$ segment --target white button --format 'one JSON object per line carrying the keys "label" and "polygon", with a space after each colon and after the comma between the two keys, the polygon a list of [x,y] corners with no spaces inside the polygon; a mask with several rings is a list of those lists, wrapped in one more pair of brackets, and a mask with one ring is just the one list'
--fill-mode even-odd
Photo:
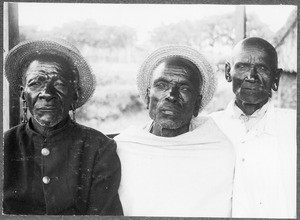
{"label": "white button", "polygon": [[42,178],[42,180],[44,184],[48,184],[50,182],[50,178],[47,176],[46,176]]}
{"label": "white button", "polygon": [[46,156],[50,154],[50,153],[49,149],[45,148],[44,147],[41,151],[42,155]]}
{"label": "white button", "polygon": [[246,161],[245,160],[245,158],[242,158],[242,162]]}

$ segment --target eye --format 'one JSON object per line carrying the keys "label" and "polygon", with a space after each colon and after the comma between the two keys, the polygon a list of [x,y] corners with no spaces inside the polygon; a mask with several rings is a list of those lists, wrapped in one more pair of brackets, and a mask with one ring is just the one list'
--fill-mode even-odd
{"label": "eye", "polygon": [[263,66],[259,66],[258,69],[259,72],[264,72],[268,71],[268,68],[267,68]]}
{"label": "eye", "polygon": [[242,64],[238,64],[237,67],[239,69],[245,69],[246,67],[246,65]]}
{"label": "eye", "polygon": [[32,81],[27,84],[29,88],[30,87],[38,87],[42,85],[42,82],[40,81]]}
{"label": "eye", "polygon": [[53,85],[56,87],[66,87],[66,85],[62,82],[57,82]]}
{"label": "eye", "polygon": [[180,86],[180,91],[187,92],[191,92],[192,91],[190,87],[185,85],[184,86]]}
{"label": "eye", "polygon": [[156,87],[163,90],[168,88],[168,86],[166,82],[158,82],[155,84],[155,88]]}
{"label": "eye", "polygon": [[61,80],[56,80],[53,85],[55,89],[63,93],[66,93],[68,90],[68,84],[65,82]]}

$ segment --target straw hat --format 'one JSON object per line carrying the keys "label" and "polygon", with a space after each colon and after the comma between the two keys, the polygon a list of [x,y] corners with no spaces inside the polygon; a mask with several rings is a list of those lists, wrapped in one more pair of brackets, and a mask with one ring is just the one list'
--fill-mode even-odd
{"label": "straw hat", "polygon": [[24,41],[15,46],[7,55],[5,61],[5,75],[9,83],[11,88],[20,95],[20,87],[22,84],[22,76],[23,72],[22,69],[26,63],[35,57],[39,55],[44,54],[56,55],[60,57],[64,57],[72,66],[76,68],[79,76],[79,80],[78,84],[79,88],[79,96],[77,101],[75,104],[75,109],[80,107],[89,100],[93,93],[95,89],[96,84],[95,77],[93,74],[91,69],[76,47],[75,47],[68,42],[64,40],[60,39],[40,39],[38,40]]}
{"label": "straw hat", "polygon": [[199,110],[200,113],[211,100],[214,94],[216,87],[217,81],[214,73],[211,66],[208,62],[205,57],[196,50],[192,48],[186,46],[174,45],[167,45],[169,46],[164,46],[156,50],[149,55],[143,63],[140,68],[137,77],[137,83],[138,89],[140,96],[146,104],[147,100],[146,98],[147,92],[147,88],[150,87],[150,84],[153,72],[158,65],[162,62],[168,58],[173,57],[180,57],[188,60],[195,64],[198,68],[200,72],[202,80],[201,79],[199,92],[202,96],[202,100]]}

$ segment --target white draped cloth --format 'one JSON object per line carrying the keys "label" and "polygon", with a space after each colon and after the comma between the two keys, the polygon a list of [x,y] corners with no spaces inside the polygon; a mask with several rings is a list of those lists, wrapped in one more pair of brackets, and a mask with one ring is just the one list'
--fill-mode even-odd
{"label": "white draped cloth", "polygon": [[296,111],[289,109],[283,109],[275,108],[271,100],[260,109],[255,112],[249,117],[245,115],[234,103],[233,99],[224,111],[216,112],[211,115],[218,125],[234,144],[236,153],[236,161],[233,196],[232,217],[257,218],[296,218],[296,168],[297,164],[296,125]]}
{"label": "white draped cloth", "polygon": [[191,131],[175,137],[162,137],[154,135],[149,132],[149,125],[142,127],[130,127],[119,135],[115,137],[118,146],[117,151],[121,161],[122,171],[121,181],[119,193],[125,216],[164,216],[207,217],[231,217],[231,211],[232,189],[235,157],[232,144],[219,129],[211,118],[196,118],[191,127]]}

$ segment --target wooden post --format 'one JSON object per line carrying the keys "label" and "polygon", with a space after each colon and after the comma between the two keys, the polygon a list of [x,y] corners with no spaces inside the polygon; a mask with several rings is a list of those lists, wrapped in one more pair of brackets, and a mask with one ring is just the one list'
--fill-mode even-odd
{"label": "wooden post", "polygon": [[[4,49],[5,51],[4,56],[6,56],[9,50],[19,43],[19,37],[18,14],[18,3],[4,3]],[[3,129],[4,131],[20,123],[20,99],[16,93],[12,89],[8,87],[7,79],[4,79],[3,82],[3,121]]]}
{"label": "wooden post", "polygon": [[236,33],[235,44],[246,37],[246,15],[245,6],[243,5],[239,5],[237,6],[236,7],[236,13],[235,11],[236,17]]}

